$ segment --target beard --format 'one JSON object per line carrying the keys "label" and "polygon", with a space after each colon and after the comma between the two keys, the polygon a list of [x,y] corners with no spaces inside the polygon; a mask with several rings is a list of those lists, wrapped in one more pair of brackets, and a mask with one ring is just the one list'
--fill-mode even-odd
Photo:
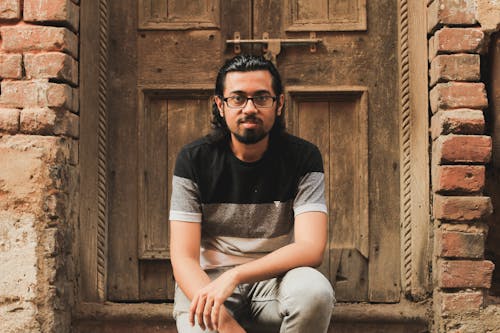
{"label": "beard", "polygon": [[255,130],[253,129],[247,129],[241,134],[237,133],[233,133],[235,138],[240,142],[247,145],[252,144],[254,144],[260,141],[265,138],[268,134],[268,132]]}
{"label": "beard", "polygon": [[232,132],[235,138],[240,142],[247,145],[256,143],[260,141],[266,137],[270,133],[264,129],[262,125],[262,121],[254,116],[248,116],[243,118],[238,121],[239,124],[250,121],[255,123],[261,125],[256,128],[247,129],[249,128],[244,128],[242,133]]}

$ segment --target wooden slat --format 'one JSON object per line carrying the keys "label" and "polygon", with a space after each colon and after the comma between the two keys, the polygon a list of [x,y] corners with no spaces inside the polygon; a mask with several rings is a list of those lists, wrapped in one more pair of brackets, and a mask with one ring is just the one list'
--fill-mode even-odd
{"label": "wooden slat", "polygon": [[[282,12],[282,0],[254,0],[253,3],[253,27],[252,27],[254,38],[262,38],[264,32],[269,33],[270,38],[284,38],[285,34],[282,30],[282,25],[283,19],[282,15],[276,15]],[[261,50],[261,46],[256,44],[255,53],[260,54]]]}
{"label": "wooden slat", "polygon": [[167,138],[167,104],[164,98],[146,96],[144,103],[139,107],[143,109],[139,116],[139,124],[140,128],[139,141],[140,152],[139,161],[139,171],[140,175],[139,190],[139,257],[153,259],[169,259],[167,220],[168,213],[167,170],[168,147]]}
{"label": "wooden slat", "polygon": [[[401,279],[403,283],[403,290],[415,300],[425,299],[432,289],[429,269],[432,259],[432,252],[421,250],[431,248],[430,242],[431,226],[428,222],[430,214],[429,185],[429,144],[428,89],[427,59],[423,59],[428,55],[426,31],[426,15],[427,7],[425,2],[413,1],[408,1],[407,13],[401,12],[401,16],[408,15],[407,26],[402,22],[402,31],[400,35],[400,66],[402,75],[409,79],[402,82],[400,87],[401,111],[401,140],[400,144],[401,158],[401,200],[401,258]],[[407,126],[407,121],[411,122],[411,126]],[[406,49],[403,43],[408,43]]]}
{"label": "wooden slat", "polygon": [[[297,135],[317,145],[322,155],[325,172],[325,190],[326,202],[330,203],[330,194],[328,190],[330,179],[330,149],[329,134],[330,130],[329,125],[329,104],[327,100],[323,102],[301,102],[297,103],[298,114],[296,119],[298,123],[296,125],[298,129]],[[326,249],[324,256],[323,263],[319,269],[325,276],[329,276],[330,266],[329,251]],[[325,248],[330,249],[330,237]],[[331,218],[328,228],[330,230]]]}
{"label": "wooden slat", "polygon": [[368,123],[366,105],[362,101],[364,94],[340,97],[331,103],[330,118],[331,126],[330,137],[332,158],[330,168],[333,172],[333,179],[330,185],[330,190],[333,194],[332,203],[333,218],[335,227],[332,231],[332,237],[336,248],[356,248],[365,258],[369,257],[369,249],[368,182],[368,150],[367,135]]}
{"label": "wooden slat", "polygon": [[121,78],[110,81],[109,97],[108,134],[108,147],[109,157],[108,161],[109,175],[109,240],[108,295],[110,300],[137,300],[139,296],[139,282],[137,250],[138,227],[137,223],[138,179],[137,158],[138,154],[137,137],[137,95],[136,86],[137,82],[136,35],[131,32],[136,30],[136,12],[129,9],[136,7],[136,2],[131,0],[109,2],[111,19],[110,34],[115,42],[110,43],[110,53],[109,78]]}
{"label": "wooden slat", "polygon": [[80,65],[87,70],[80,71],[80,128],[79,151],[80,187],[80,227],[78,236],[80,273],[83,278],[79,280],[79,291],[80,299],[87,301],[99,301],[97,281],[97,244],[98,196],[98,159],[98,137],[95,132],[98,127],[98,117],[94,116],[98,108],[98,74],[95,64],[99,63],[99,53],[94,51],[99,48],[97,36],[99,35],[99,11],[94,2],[81,2],[81,17],[80,40],[85,47],[80,50]]}
{"label": "wooden slat", "polygon": [[369,264],[368,255],[368,203],[360,198],[368,198],[368,183],[365,175],[368,171],[366,162],[368,150],[361,147],[366,146],[367,134],[363,129],[367,128],[366,120],[362,113],[367,111],[360,107],[362,95],[340,95],[330,105],[330,139],[331,151],[330,168],[332,175],[332,180],[330,184],[332,220],[331,239],[331,267],[337,269],[331,271],[332,279],[335,279],[335,288],[339,300],[362,301],[367,301],[368,279],[367,273]]}
{"label": "wooden slat", "polygon": [[[223,18],[221,26],[221,35],[223,44],[220,45],[220,48],[225,51],[224,54],[225,58],[230,58],[235,55],[233,46],[226,47],[224,40],[233,39],[235,32],[239,32],[242,38],[254,38],[252,27],[253,27],[252,16],[253,15],[252,0],[239,0],[237,1],[234,0],[230,1],[221,1],[221,17]],[[241,45],[241,53],[252,53],[253,45]]]}

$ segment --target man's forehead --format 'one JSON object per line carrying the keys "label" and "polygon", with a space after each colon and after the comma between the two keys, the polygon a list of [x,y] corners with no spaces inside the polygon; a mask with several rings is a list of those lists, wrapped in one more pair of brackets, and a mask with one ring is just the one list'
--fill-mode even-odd
{"label": "man's forehead", "polygon": [[255,88],[261,90],[272,90],[272,76],[270,72],[266,70],[257,70],[255,71],[232,71],[227,73],[225,78],[225,82],[224,86],[225,90],[241,90],[244,88]]}

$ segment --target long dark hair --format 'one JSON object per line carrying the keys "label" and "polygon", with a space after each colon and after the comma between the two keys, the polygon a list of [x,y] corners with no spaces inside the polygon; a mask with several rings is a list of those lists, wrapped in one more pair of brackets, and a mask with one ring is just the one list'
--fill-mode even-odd
{"label": "long dark hair", "polygon": [[[215,96],[223,96],[225,79],[228,72],[245,72],[261,70],[265,70],[269,71],[272,77],[272,87],[277,97],[283,94],[283,87],[280,75],[278,71],[272,62],[267,60],[263,56],[245,55],[238,55],[226,61],[219,71],[216,79],[215,90]],[[212,127],[212,131],[208,136],[211,141],[215,142],[219,142],[223,140],[229,140],[230,136],[230,132],[224,118],[220,114],[217,105],[214,100],[212,111],[212,117],[211,121]],[[276,117],[275,122],[270,132],[270,137],[276,137],[282,134],[286,128],[284,118],[284,104],[280,115]]]}

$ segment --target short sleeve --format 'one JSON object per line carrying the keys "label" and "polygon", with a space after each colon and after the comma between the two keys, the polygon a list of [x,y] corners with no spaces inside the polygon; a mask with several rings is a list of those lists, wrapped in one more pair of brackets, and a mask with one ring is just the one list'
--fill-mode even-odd
{"label": "short sleeve", "polygon": [[189,156],[185,150],[182,150],[179,154],[177,158],[172,181],[172,192],[171,197],[169,219],[172,220],[188,222],[201,222],[202,216],[199,190],[192,169],[192,164],[190,163]]}
{"label": "short sleeve", "polygon": [[298,184],[297,193],[294,199],[293,209],[295,216],[307,212],[322,212],[327,213],[327,209],[325,197],[325,193],[324,174],[322,158],[320,153],[316,146],[312,146],[307,154],[304,154],[305,162],[301,177]]}

